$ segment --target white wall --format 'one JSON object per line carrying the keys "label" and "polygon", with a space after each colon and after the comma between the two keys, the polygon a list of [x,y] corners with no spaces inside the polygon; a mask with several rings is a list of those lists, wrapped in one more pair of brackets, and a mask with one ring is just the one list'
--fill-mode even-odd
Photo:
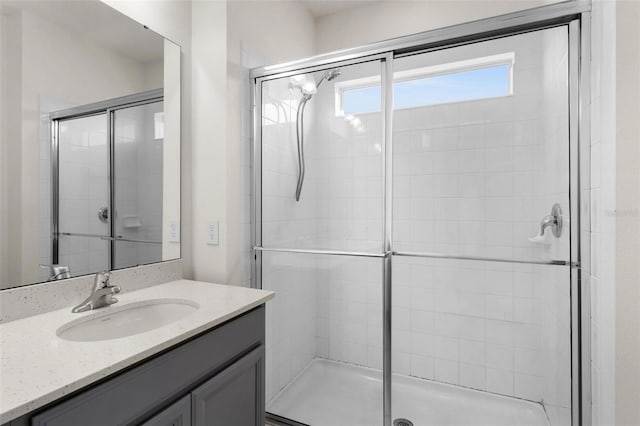
{"label": "white wall", "polygon": [[[249,104],[248,69],[255,67],[312,55],[314,51],[314,20],[305,6],[299,2],[291,1],[268,2],[235,0],[229,2],[227,11],[228,27],[227,35],[228,73],[227,87],[228,93],[227,107],[228,135],[228,183],[227,214],[230,219],[224,241],[228,244],[226,282],[237,285],[241,283],[248,286],[250,278],[250,247],[249,216],[250,200],[249,196],[250,178],[249,160],[250,156],[250,134],[249,130],[250,116]],[[278,25],[277,22],[286,22],[286,25]]]}
{"label": "white wall", "polygon": [[[16,217],[9,205],[21,204],[19,178],[10,187],[9,182],[9,176],[18,176],[20,172],[20,161],[12,162],[8,158],[20,158],[19,144],[9,144],[1,143],[0,147],[1,151],[0,162],[0,240],[0,282],[11,282],[19,279],[19,272],[9,272],[9,265],[20,265],[20,216]],[[2,122],[0,129],[2,140],[20,140],[20,126],[9,126],[5,123],[19,123],[21,119],[21,59],[21,29],[20,20],[2,13],[1,18],[0,35],[2,39],[2,55],[0,55],[2,63],[2,77],[1,81],[2,91],[0,110]]]}
{"label": "white wall", "polygon": [[498,0],[494,1],[490,0],[473,1],[469,0],[451,1],[444,0],[422,1],[386,1],[366,3],[362,6],[321,17],[316,20],[316,54],[342,49],[420,32],[530,8],[554,2],[554,0],[526,0],[518,1]]}
{"label": "white wall", "polygon": [[265,65],[294,59],[314,54],[314,33],[315,25],[313,17],[305,6],[297,1],[273,1],[229,0],[227,18],[229,22],[228,31],[228,42],[230,50],[230,59],[240,60],[240,43],[251,50],[265,61]]}
{"label": "white wall", "polygon": [[[181,169],[181,128],[187,125],[182,123],[182,115],[180,107],[182,94],[180,81],[181,63],[181,54],[179,46],[165,39],[164,56],[164,100],[164,129],[165,135],[163,147],[163,189],[162,212],[163,221],[161,233],[162,237],[162,259],[175,259],[181,257],[181,244],[172,240],[170,236],[170,223],[181,220],[181,180],[182,176]],[[185,241],[190,241],[189,235]]]}
{"label": "white wall", "polygon": [[592,421],[594,426],[609,426],[615,424],[615,273],[616,221],[614,212],[616,208],[616,131],[615,127],[616,107],[616,87],[615,83],[616,61],[616,29],[615,2],[605,1],[595,1],[593,5],[591,88],[591,112],[592,116],[590,166],[591,170],[590,183],[590,197],[591,209],[589,234],[591,245],[589,271],[585,271],[585,278],[590,279],[591,291],[591,363]]}
{"label": "white wall", "polygon": [[640,425],[640,344],[640,264],[638,260],[640,252],[640,125],[638,121],[640,114],[640,1],[620,0],[616,6],[616,171],[616,319],[615,342],[616,354],[615,392],[616,398],[615,415],[616,425]]}
{"label": "white wall", "polygon": [[[197,1],[192,4],[192,111],[191,115],[192,137],[192,197],[193,278],[206,281],[226,283],[227,247],[227,196],[229,188],[227,182],[227,171],[229,167],[240,167],[227,162],[227,69],[226,65],[227,51],[226,35],[227,31],[227,4],[223,2],[209,2]],[[207,223],[212,220],[219,222],[220,245],[216,246],[207,246]]]}
{"label": "white wall", "polygon": [[640,37],[637,24],[640,19],[640,4],[634,1],[596,1],[593,5],[592,74],[591,219],[591,259],[592,331],[592,416],[594,425],[640,425],[640,408],[637,403],[640,398],[640,307],[638,253],[640,249],[639,213],[640,207],[638,186],[640,134],[637,118],[640,113]]}

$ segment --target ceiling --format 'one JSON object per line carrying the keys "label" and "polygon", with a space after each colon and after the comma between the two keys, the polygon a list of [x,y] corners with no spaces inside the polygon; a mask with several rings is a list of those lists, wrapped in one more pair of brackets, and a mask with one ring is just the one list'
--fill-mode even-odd
{"label": "ceiling", "polygon": [[18,8],[26,10],[69,30],[121,54],[132,59],[145,63],[163,59],[164,41],[162,37],[107,5],[97,0],[86,1],[68,0],[40,0],[22,1],[3,1],[3,7]]}

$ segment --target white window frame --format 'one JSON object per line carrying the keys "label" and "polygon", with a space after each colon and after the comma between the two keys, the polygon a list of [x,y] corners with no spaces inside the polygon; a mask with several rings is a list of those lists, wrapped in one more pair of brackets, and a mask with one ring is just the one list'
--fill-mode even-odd
{"label": "white window frame", "polygon": [[[394,83],[431,77],[493,67],[503,65],[508,65],[509,69],[509,85],[508,94],[499,97],[509,96],[513,95],[513,70],[515,62],[515,52],[508,52],[499,54],[475,58],[442,64],[402,71],[394,72]],[[377,86],[380,86],[380,76],[375,76],[336,82],[334,85],[335,99],[335,113],[336,117],[344,117],[343,98],[345,92],[351,90]],[[437,104],[442,104],[460,102],[465,101],[454,101]]]}

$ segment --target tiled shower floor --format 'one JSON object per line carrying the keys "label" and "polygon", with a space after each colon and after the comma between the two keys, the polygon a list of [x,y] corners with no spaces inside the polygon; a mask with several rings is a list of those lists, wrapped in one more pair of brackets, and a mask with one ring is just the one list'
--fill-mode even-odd
{"label": "tiled shower floor", "polygon": [[[380,371],[322,359],[316,359],[279,393],[267,406],[267,411],[285,417],[314,426],[373,426],[382,424],[382,376]],[[549,426],[548,420],[541,405],[521,400],[401,375],[393,375],[393,419],[400,417],[411,420],[415,426]]]}

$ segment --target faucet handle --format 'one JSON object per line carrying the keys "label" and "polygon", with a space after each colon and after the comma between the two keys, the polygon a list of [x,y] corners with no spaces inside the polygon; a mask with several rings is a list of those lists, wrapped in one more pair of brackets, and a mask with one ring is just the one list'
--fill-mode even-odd
{"label": "faucet handle", "polygon": [[544,235],[546,228],[551,228],[553,234],[556,238],[560,238],[562,233],[563,225],[563,221],[562,210],[559,204],[555,203],[552,208],[551,213],[543,218],[540,225],[540,233],[539,237],[544,239]]}
{"label": "faucet handle", "polygon": [[103,288],[109,286],[109,282],[111,274],[109,271],[102,271],[104,272],[100,272],[96,273],[94,280],[94,288],[97,289]]}

